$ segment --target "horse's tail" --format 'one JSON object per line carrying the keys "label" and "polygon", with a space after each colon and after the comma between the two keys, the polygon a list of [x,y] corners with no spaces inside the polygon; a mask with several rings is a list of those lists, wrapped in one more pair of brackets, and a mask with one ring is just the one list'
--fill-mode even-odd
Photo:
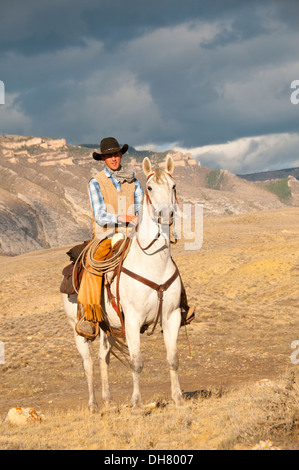
{"label": "horse's tail", "polygon": [[[122,341],[117,338],[111,350],[111,352],[115,358],[116,357],[124,366],[129,367],[129,363],[130,364],[128,359],[129,353],[128,346]],[[123,360],[115,353],[114,348],[118,350],[124,357],[124,360]]]}

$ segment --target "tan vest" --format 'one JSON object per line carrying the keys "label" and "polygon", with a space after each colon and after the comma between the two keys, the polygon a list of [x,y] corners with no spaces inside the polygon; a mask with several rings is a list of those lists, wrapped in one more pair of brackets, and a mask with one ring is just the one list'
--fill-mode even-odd
{"label": "tan vest", "polygon": [[[108,179],[103,169],[95,178],[98,182],[107,208],[107,213],[121,215],[135,215],[134,201],[135,187],[134,182],[130,183],[126,182],[121,184],[121,190],[119,194],[109,177]],[[96,223],[93,217],[93,235],[100,239],[106,238],[111,233],[122,231],[126,232],[126,226],[122,227],[118,230],[118,226],[112,227],[103,227]]]}

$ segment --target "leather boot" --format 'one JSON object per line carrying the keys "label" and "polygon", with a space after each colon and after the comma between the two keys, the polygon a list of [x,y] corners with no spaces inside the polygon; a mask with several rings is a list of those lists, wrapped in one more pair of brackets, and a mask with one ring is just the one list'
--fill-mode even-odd
{"label": "leather boot", "polygon": [[181,326],[187,325],[191,323],[194,320],[195,316],[195,307],[193,306],[189,306],[188,304],[186,292],[183,283],[181,279],[181,301],[180,305],[181,311],[181,318],[182,316],[181,322]]}

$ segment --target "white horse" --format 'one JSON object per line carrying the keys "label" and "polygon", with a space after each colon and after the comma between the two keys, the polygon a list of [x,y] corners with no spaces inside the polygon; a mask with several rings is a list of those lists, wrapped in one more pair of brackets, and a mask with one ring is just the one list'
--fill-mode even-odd
{"label": "white horse", "polygon": [[[124,271],[120,273],[119,284],[120,305],[123,309],[126,340],[129,351],[131,368],[133,379],[133,392],[131,400],[133,407],[142,407],[141,396],[139,386],[139,377],[143,367],[143,363],[140,347],[140,329],[155,324],[158,320],[157,316],[159,311],[170,372],[172,398],[177,405],[183,404],[183,400],[177,372],[179,363],[177,349],[177,342],[181,321],[180,299],[181,295],[181,281],[176,267],[171,257],[170,248],[169,226],[172,224],[176,200],[175,189],[175,183],[172,177],[174,166],[172,158],[167,158],[166,171],[159,169],[152,170],[150,160],[146,157],[143,162],[143,170],[147,178],[145,195],[139,217],[137,230],[132,240],[131,246],[123,264]],[[89,408],[92,412],[97,410],[97,403],[94,392],[93,379],[93,363],[89,348],[89,343],[75,333],[75,327],[77,320],[77,296],[68,296],[63,294],[64,309],[74,330],[77,348],[81,355],[89,389]],[[101,329],[100,334],[100,346],[99,357],[100,363],[103,400],[111,400],[108,379],[108,367],[111,349],[115,343],[115,338],[106,335]],[[121,322],[115,310],[109,301],[105,289],[105,308],[111,327],[121,330]],[[142,278],[152,282],[156,288],[151,285],[147,285],[142,282]],[[116,295],[115,280],[111,285],[112,292]],[[132,274],[143,277],[135,280]]]}

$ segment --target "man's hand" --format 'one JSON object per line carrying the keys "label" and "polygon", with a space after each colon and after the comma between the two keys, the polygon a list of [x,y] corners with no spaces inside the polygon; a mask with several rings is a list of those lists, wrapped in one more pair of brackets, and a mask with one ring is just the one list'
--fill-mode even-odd
{"label": "man's hand", "polygon": [[117,221],[123,223],[128,223],[133,226],[136,226],[137,222],[137,216],[127,215],[123,216],[118,216]]}

